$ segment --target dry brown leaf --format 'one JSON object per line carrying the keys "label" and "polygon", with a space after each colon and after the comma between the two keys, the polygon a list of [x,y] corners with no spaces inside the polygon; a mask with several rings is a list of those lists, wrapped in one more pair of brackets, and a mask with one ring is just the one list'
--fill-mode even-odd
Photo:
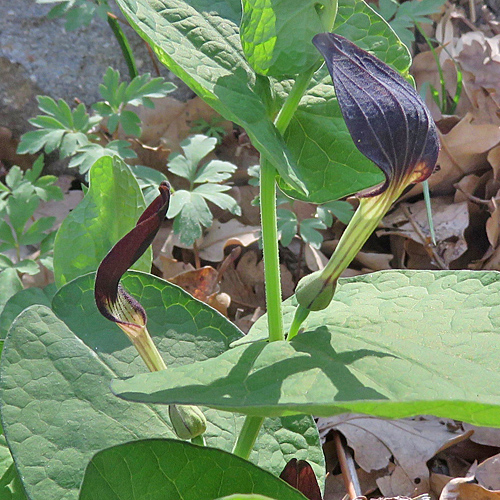
{"label": "dry brown leaf", "polygon": [[189,263],[185,263],[177,260],[173,258],[160,254],[157,259],[155,259],[154,263],[162,273],[163,279],[168,280],[178,275],[187,271],[191,271],[195,269],[193,265]]}
{"label": "dry brown leaf", "polygon": [[254,310],[252,314],[250,314],[243,316],[237,314],[243,310],[241,309],[238,310],[234,320],[234,322],[243,333],[248,333],[250,329],[257,320],[260,317],[264,314],[264,310],[259,307]]}
{"label": "dry brown leaf", "polygon": [[170,279],[169,281],[179,286],[189,293],[195,298],[204,302],[213,307],[223,314],[227,316],[227,310],[231,302],[230,296],[225,293],[218,293],[219,287],[218,283],[219,279],[219,272],[210,266],[206,266],[199,269],[191,270],[182,273]]}
{"label": "dry brown leaf", "polygon": [[[259,258],[257,252],[250,250],[243,254],[236,266],[230,264],[222,276],[221,287],[221,291],[228,293],[234,303],[241,306],[254,309],[258,307],[265,309],[264,263]],[[294,284],[292,276],[286,265],[280,265],[281,275],[281,280],[283,299],[292,295],[294,290]]]}
{"label": "dry brown leaf", "polygon": [[[210,123],[214,117],[221,117],[213,109],[200,98],[196,97],[185,102],[179,101],[171,97],[166,97],[161,99],[155,100],[155,110],[142,107],[135,109],[141,119],[143,131],[141,138],[142,142],[151,146],[156,146],[161,143],[167,148],[176,152],[180,151],[180,143],[190,135],[192,134],[191,129],[194,125],[196,120],[202,119]],[[228,133],[232,131],[233,126],[231,122],[221,119],[217,126],[221,127]]]}
{"label": "dry brown leaf", "polygon": [[337,429],[345,436],[350,447],[354,450],[356,462],[366,471],[379,470],[387,467],[393,457],[396,466],[391,474],[376,481],[385,496],[422,494],[430,491],[429,472],[426,462],[440,451],[466,438],[470,433],[449,430],[446,420],[430,417],[415,419],[386,420],[355,414],[345,414],[339,416],[318,419],[319,436],[324,436],[332,429]]}
{"label": "dry brown leaf", "polygon": [[488,219],[486,223],[486,231],[488,239],[493,249],[497,247],[500,234],[500,208],[497,203],[497,202],[494,198],[491,200],[493,207],[493,211]]}
{"label": "dry brown leaf", "polygon": [[[421,89],[422,85],[427,82],[435,88],[441,97],[441,81],[439,71],[434,56],[431,51],[422,52],[415,56],[411,69],[411,72],[415,79],[418,89]],[[448,57],[439,62],[445,79],[445,87],[450,96],[454,96],[456,92],[457,80],[457,72],[455,63]],[[425,101],[430,110],[435,121],[441,120],[443,116],[441,111],[432,97],[430,87],[427,91]],[[471,105],[466,96],[462,96],[457,107],[456,114],[462,116],[471,109]],[[441,55],[447,52],[437,47],[436,52]]]}
{"label": "dry brown leaf", "polygon": [[429,184],[435,191],[444,192],[449,191],[453,184],[467,174],[473,173],[487,166],[487,152],[500,143],[500,127],[492,124],[478,124],[471,113],[468,114],[447,133],[441,135],[441,149],[437,163],[440,169],[429,178]]}
{"label": "dry brown leaf", "polygon": [[206,302],[209,296],[216,292],[218,287],[218,272],[212,266],[206,266],[199,269],[184,272],[170,279],[169,281],[179,286],[199,300]]}
{"label": "dry brown leaf", "polygon": [[173,131],[173,124],[177,124],[180,116],[185,111],[186,103],[167,96],[159,99],[152,99],[155,105],[154,109],[148,108],[142,106],[133,108],[141,120],[141,125],[142,131],[141,138],[141,142],[150,146],[157,146],[162,142],[165,147],[169,149],[174,149],[174,146],[178,151],[178,145],[181,140],[177,130]]}
{"label": "dry brown leaf", "polygon": [[234,218],[227,222],[222,223],[216,219],[201,241],[199,247],[199,254],[202,259],[212,262],[218,262],[224,260],[224,250],[227,246],[234,245],[239,245],[245,247],[259,240],[261,230],[259,226],[248,226],[241,223]]}
{"label": "dry brown leaf", "polygon": [[494,179],[496,180],[500,180],[500,146],[496,146],[490,150],[487,156],[487,160],[491,166],[493,170],[494,174]]}
{"label": "dry brown leaf", "polygon": [[366,268],[372,271],[391,269],[390,261],[395,257],[391,254],[378,253],[370,252],[359,252],[356,257],[356,261]]}
{"label": "dry brown leaf", "polygon": [[442,491],[449,482],[453,477],[448,476],[444,474],[440,474],[431,472],[430,477],[430,492],[436,496],[438,499],[442,492]]}
{"label": "dry brown leaf", "polygon": [[323,269],[326,265],[328,261],[327,257],[320,251],[309,244],[305,244],[304,252],[304,256],[307,267],[313,272],[319,270]]}
{"label": "dry brown leaf", "polygon": [[34,218],[36,219],[49,216],[56,217],[55,227],[58,227],[66,217],[80,202],[83,198],[83,192],[79,190],[69,190],[71,183],[74,179],[73,177],[61,175],[57,180],[56,184],[63,190],[63,200],[58,200],[42,201],[37,209],[34,213]]}
{"label": "dry brown leaf", "polygon": [[[475,192],[481,182],[481,178],[473,173],[462,178],[456,185],[457,190],[454,196],[454,203],[460,203],[466,201],[470,201],[470,196],[474,195]],[[469,204],[469,208],[471,208],[471,204]],[[472,205],[476,206],[475,204]]]}
{"label": "dry brown leaf", "polygon": [[487,37],[482,31],[474,31],[463,34],[458,41],[455,48],[456,57],[462,68],[468,75],[464,74],[464,86],[474,104],[476,96],[484,90],[488,91],[496,105],[500,107],[500,35],[493,37]]}
{"label": "dry brown leaf", "polygon": [[500,453],[491,457],[479,464],[477,468],[475,473],[475,477],[479,484],[489,490],[500,490]]}
{"label": "dry brown leaf", "polygon": [[[230,245],[236,245],[247,246],[258,240],[260,233],[260,226],[249,226],[241,224],[237,219],[232,219],[225,223],[215,220],[204,236],[197,241],[197,245],[200,258],[212,262],[221,262],[224,258],[224,249]],[[180,242],[179,238],[172,231],[167,237],[160,253],[167,258],[173,258],[173,251],[174,247],[189,249],[193,248]]]}
{"label": "dry brown leaf", "polygon": [[500,500],[500,491],[490,491],[478,484],[473,483],[474,479],[468,478],[454,478],[445,487],[442,492],[439,500]]}
{"label": "dry brown leaf", "polygon": [[[441,258],[446,266],[461,256],[468,249],[464,234],[469,224],[468,206],[466,202],[458,203],[452,203],[451,198],[432,198],[432,212],[437,244],[436,250],[437,256]],[[413,204],[400,204],[397,209],[385,217],[382,222],[384,229],[377,231],[377,235],[395,235],[402,236],[422,245],[427,249],[430,241],[430,230],[428,224],[427,214],[424,199]]]}
{"label": "dry brown leaf", "polygon": [[464,422],[462,425],[465,431],[473,430],[474,432],[470,439],[472,441],[479,444],[496,447],[500,447],[500,428],[478,427]]}

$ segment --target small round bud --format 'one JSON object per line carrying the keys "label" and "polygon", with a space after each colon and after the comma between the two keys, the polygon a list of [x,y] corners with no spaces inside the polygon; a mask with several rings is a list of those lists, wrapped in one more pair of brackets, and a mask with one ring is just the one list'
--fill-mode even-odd
{"label": "small round bud", "polygon": [[325,309],[330,303],[333,297],[336,287],[336,279],[332,282],[321,276],[322,271],[317,271],[302,278],[298,284],[295,292],[298,303],[304,308],[311,311],[316,311]]}
{"label": "small round bud", "polygon": [[201,410],[197,406],[185,405],[169,405],[169,416],[176,435],[181,439],[188,440],[203,434],[206,430],[206,418]]}

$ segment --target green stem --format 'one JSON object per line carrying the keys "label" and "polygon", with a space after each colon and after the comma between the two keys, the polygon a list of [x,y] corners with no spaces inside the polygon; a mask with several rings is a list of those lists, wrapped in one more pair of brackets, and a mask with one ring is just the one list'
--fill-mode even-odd
{"label": "green stem", "polygon": [[[281,289],[276,204],[276,171],[266,158],[261,157],[260,182],[260,200],[266,298],[269,336],[269,341],[275,341],[284,340],[281,304],[282,300]],[[286,100],[275,121],[275,125],[281,134],[286,130],[309,83],[314,73],[317,68],[313,68],[309,71],[298,76]],[[247,416],[233,451],[235,455],[248,459],[263,422],[263,418]]]}
{"label": "green stem", "polygon": [[205,446],[205,440],[203,434],[201,434],[191,439],[191,443],[195,444],[199,446]]}
{"label": "green stem", "polygon": [[114,14],[108,12],[107,20],[110,27],[113,33],[119,44],[121,49],[129,71],[130,78],[132,79],[138,76],[138,71],[136,65],[135,58],[127,38],[120,25],[118,20]]}
{"label": "green stem", "polygon": [[288,334],[287,339],[289,341],[298,334],[300,327],[305,320],[308,316],[310,312],[309,310],[298,304],[290,330]]}
{"label": "green stem", "polygon": [[276,201],[276,189],[275,182],[276,172],[274,168],[264,157],[261,158],[260,181],[260,193],[261,215],[263,250],[266,300],[269,337],[270,341],[284,340],[281,305],[282,300],[281,290],[279,257],[277,224]]}
{"label": "green stem", "polygon": [[[318,295],[311,297],[311,304],[324,291],[330,286],[335,285],[342,272],[346,269],[359,252],[366,241],[376,228],[381,220],[404,189],[406,183],[399,183],[394,186],[390,186],[386,191],[379,195],[371,198],[362,198],[358,208],[343,234],[334,253],[314,283],[316,287],[318,280],[323,287],[318,288]],[[296,310],[291,330],[288,336],[288,341],[297,334],[301,325],[309,313],[309,307],[299,305]]]}
{"label": "green stem", "polygon": [[389,186],[389,189],[380,195],[372,198],[364,198],[360,199],[360,205],[349,223],[340,240],[334,253],[321,273],[322,278],[331,282],[337,280],[340,275],[348,266],[356,256],[366,241],[376,228],[383,217],[397,197],[393,197],[393,191]]}
{"label": "green stem", "polygon": [[244,423],[235,446],[233,450],[233,454],[242,458],[248,459],[252,450],[263,422],[263,417],[247,416]]}
{"label": "green stem", "polygon": [[[276,205],[276,186],[275,182],[276,172],[274,168],[266,159],[262,158],[261,163],[260,196],[262,228],[264,262],[266,295],[266,300],[269,334],[269,341],[284,340],[281,305],[282,299],[281,291],[279,257]],[[284,133],[290,122],[305,91],[317,67],[310,70],[298,76],[288,96],[275,121],[275,125],[280,133]]]}
{"label": "green stem", "polygon": [[282,135],[288,126],[311,79],[314,73],[319,68],[314,67],[302,74],[298,75],[288,96],[275,121],[275,125]]}

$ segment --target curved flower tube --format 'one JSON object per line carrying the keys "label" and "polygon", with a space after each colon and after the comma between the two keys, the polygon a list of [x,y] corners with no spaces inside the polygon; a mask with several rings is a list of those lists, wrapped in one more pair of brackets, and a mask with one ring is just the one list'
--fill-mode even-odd
{"label": "curved flower tube", "polygon": [[[98,268],[95,283],[95,299],[97,307],[103,316],[114,322],[124,331],[135,347],[150,371],[159,371],[167,368],[146,327],[147,315],[141,304],[128,293],[120,283],[121,277],[142,255],[152,242],[165,218],[169,206],[170,196],[170,185],[164,181],[159,187],[160,194],[147,208],[139,219],[135,227],[120,240],[116,244],[105,257]],[[202,434],[206,431],[206,419],[199,407],[188,405],[170,405],[169,412],[173,428],[179,438],[184,439],[191,439],[203,444]]]}
{"label": "curved flower tube", "polygon": [[152,242],[165,218],[168,209],[170,197],[170,186],[165,182],[159,186],[160,194],[147,208],[139,219],[135,227],[120,240],[116,244],[102,261],[97,271],[94,290],[96,305],[103,316],[116,323],[126,334],[132,342],[151,371],[165,369],[165,365],[154,345],[146,328],[147,318],[146,313],[140,303],[131,296],[120,284],[120,280],[123,275],[142,255]]}
{"label": "curved flower tube", "polygon": [[333,297],[338,277],[345,270],[395,201],[410,184],[427,179],[434,170],[439,152],[439,140],[436,126],[425,104],[413,87],[400,75],[380,60],[343,37],[332,33],[323,33],[315,36],[313,42],[324,57],[334,85],[338,102],[350,134],[357,148],[380,168],[386,177],[384,183],[356,195],[360,200],[360,205],[341,238],[335,251],[325,268],[304,278],[297,286],[296,295],[299,305],[288,339],[296,335],[299,327],[311,310],[320,310],[326,308]]}

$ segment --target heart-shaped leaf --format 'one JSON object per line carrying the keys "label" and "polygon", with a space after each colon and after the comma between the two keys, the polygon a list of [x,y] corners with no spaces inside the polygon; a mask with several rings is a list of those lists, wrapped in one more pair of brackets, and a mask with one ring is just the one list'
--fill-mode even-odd
{"label": "heart-shaped leaf", "polygon": [[[140,441],[125,444],[101,451],[92,460],[88,466],[82,486],[80,500],[100,500],[104,498],[116,500],[161,500],[212,500],[222,495],[229,495],[233,493],[260,494],[277,499],[296,500],[304,500],[305,496],[273,475],[234,455],[217,449],[196,446],[185,442],[165,439]],[[257,500],[263,496],[252,497]]]}
{"label": "heart-shaped leaf", "polygon": [[[121,402],[110,393],[109,384],[113,377],[123,377],[143,373],[146,368],[134,348],[117,326],[100,315],[94,301],[94,275],[90,274],[77,279],[60,289],[53,301],[54,313],[45,306],[33,306],[21,313],[10,330],[2,362],[0,377],[2,396],[1,412],[5,433],[23,479],[25,489],[33,500],[76,498],[87,463],[95,453],[103,448],[142,438],[173,437],[166,407],[152,407]],[[122,284],[147,309],[149,330],[168,367],[168,371],[186,363],[199,362],[223,353],[232,341],[241,337],[241,332],[217,311],[194,299],[180,288],[152,276],[140,273],[126,273]],[[293,456],[311,461],[320,482],[324,477],[324,463],[316,427],[310,416],[294,416],[280,419],[266,419],[250,459],[276,475]],[[209,409],[204,409],[209,424],[205,436],[210,446],[231,450],[244,420],[242,416]]]}
{"label": "heart-shaped leaf", "polygon": [[44,288],[44,289],[33,287],[21,290],[14,295],[8,300],[0,314],[0,339],[4,339],[15,317],[30,305],[39,304],[50,306],[52,298],[56,290],[55,284],[51,284]]}
{"label": "heart-shaped leaf", "polygon": [[[500,274],[496,272],[450,271],[388,271],[339,281],[339,288],[327,309],[310,314],[305,325],[306,330],[289,342],[256,342],[236,347],[220,356],[198,364],[173,369],[167,378],[163,373],[140,375],[127,380],[114,381],[112,389],[123,398],[142,402],[198,404],[254,415],[286,415],[297,411],[324,416],[350,411],[390,418],[396,418],[419,414],[430,414],[488,426],[500,426],[500,375],[497,369],[497,348],[500,323]],[[295,308],[293,303],[287,308],[285,317],[289,325]]]}

